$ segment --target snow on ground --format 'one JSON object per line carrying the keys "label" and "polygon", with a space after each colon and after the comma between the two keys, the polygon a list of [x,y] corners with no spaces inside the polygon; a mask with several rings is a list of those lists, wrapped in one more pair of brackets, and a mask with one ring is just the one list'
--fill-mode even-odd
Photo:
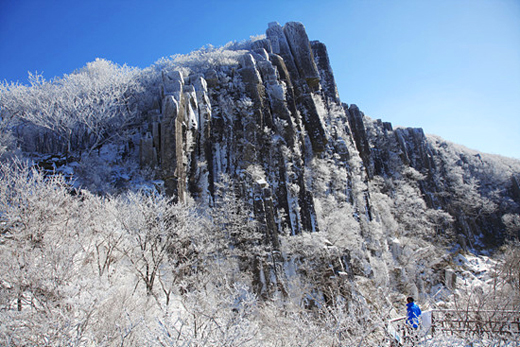
{"label": "snow on ground", "polygon": [[462,290],[473,292],[476,290],[486,292],[493,284],[494,279],[493,279],[492,274],[494,273],[498,263],[497,261],[486,256],[480,255],[474,255],[470,253],[463,255],[459,253],[453,259],[457,276],[457,284],[456,282],[457,289],[455,292]]}

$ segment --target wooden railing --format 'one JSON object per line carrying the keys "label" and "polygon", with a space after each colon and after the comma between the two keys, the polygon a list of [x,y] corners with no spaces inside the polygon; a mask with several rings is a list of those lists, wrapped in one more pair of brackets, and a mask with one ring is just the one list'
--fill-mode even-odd
{"label": "wooden railing", "polygon": [[425,339],[429,335],[431,334],[433,310],[428,311],[423,311],[420,320],[418,329],[413,329],[410,325],[406,323],[407,317],[404,316],[393,319],[388,322],[387,330],[390,335],[392,344],[390,346],[404,346],[409,344],[409,342],[419,342]]}
{"label": "wooden railing", "polygon": [[455,335],[459,333],[470,334],[488,335],[513,334],[520,334],[520,311],[498,310],[433,310],[432,331],[435,335],[435,333],[451,334]]}
{"label": "wooden railing", "polygon": [[500,335],[517,335],[520,341],[520,311],[496,310],[431,310],[422,312],[420,326],[417,330],[412,328],[406,323],[406,316],[396,318],[389,321],[387,329],[395,346],[407,345],[406,341],[412,340],[418,342],[436,335],[472,336],[493,337]]}

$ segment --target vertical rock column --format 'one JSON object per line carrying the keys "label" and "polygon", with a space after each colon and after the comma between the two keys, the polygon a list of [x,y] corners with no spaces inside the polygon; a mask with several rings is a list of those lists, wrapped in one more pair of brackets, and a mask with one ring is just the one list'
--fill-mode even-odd
{"label": "vertical rock column", "polygon": [[213,165],[211,135],[211,104],[208,95],[208,88],[206,80],[202,76],[198,75],[190,79],[196,93],[198,108],[198,129],[196,143],[194,150],[194,156],[197,163],[196,171],[193,172],[194,179],[190,179],[190,191],[196,198],[199,197],[207,202],[212,191],[213,174],[211,170]]}
{"label": "vertical rock column", "polygon": [[[248,117],[244,117],[240,120],[244,126],[244,138],[248,142],[244,144],[243,155],[245,161],[252,163],[256,162],[257,158],[257,149],[255,145],[261,140],[260,134],[265,125],[272,127],[272,121],[270,118],[270,114],[265,112],[265,105],[266,99],[265,88],[263,84],[261,76],[257,68],[255,58],[250,54],[245,54],[242,58],[241,67],[238,71],[245,87],[246,93],[253,103],[253,118]],[[262,148],[261,143],[259,147]]]}
{"label": "vertical rock column", "polygon": [[314,58],[310,43],[304,27],[302,23],[294,22],[289,22],[284,26],[283,31],[293,56],[295,64],[298,70],[300,77],[305,80],[312,91],[317,91],[320,87],[320,77]]}
{"label": "vertical rock column", "polygon": [[160,159],[164,183],[167,194],[173,196],[179,201],[184,201],[186,192],[186,162],[184,159],[184,140],[185,116],[183,86],[184,82],[182,76],[178,71],[170,76],[163,76],[164,92],[162,107],[161,138],[161,154]]}
{"label": "vertical rock column", "polygon": [[277,23],[270,23],[266,33],[267,38],[270,42],[274,53],[281,56],[289,73],[295,94],[298,111],[301,113],[304,125],[312,145],[312,150],[317,153],[324,151],[327,143],[326,133],[324,125],[319,115],[311,93],[320,90],[320,76],[314,58],[309,39],[305,31],[305,27],[300,23],[294,22],[288,22],[283,28]]}
{"label": "vertical rock column", "polygon": [[340,103],[339,93],[338,92],[333,73],[330,63],[326,46],[322,43],[318,41],[311,41],[311,46],[315,61],[319,72],[322,88],[326,97],[330,99],[334,102],[338,104]]}
{"label": "vertical rock column", "polygon": [[347,115],[351,131],[358,151],[365,167],[366,172],[369,178],[373,178],[373,172],[371,162],[371,153],[369,143],[367,137],[367,132],[364,125],[363,118],[364,114],[361,112],[357,106],[353,104],[348,107],[345,103],[344,108]]}
{"label": "vertical rock column", "polygon": [[162,174],[167,194],[175,197],[180,201],[184,201],[186,192],[184,183],[186,179],[186,172],[183,157],[183,120],[184,112],[173,95],[166,95],[163,101],[163,119],[161,125],[161,160]]}

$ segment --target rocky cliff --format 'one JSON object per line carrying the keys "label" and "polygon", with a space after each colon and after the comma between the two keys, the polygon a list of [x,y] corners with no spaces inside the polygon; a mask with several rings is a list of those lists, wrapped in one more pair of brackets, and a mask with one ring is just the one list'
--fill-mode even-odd
{"label": "rocky cliff", "polygon": [[225,173],[243,184],[244,197],[254,204],[256,216],[268,230],[276,234],[285,228],[293,234],[318,230],[309,171],[313,157],[331,158],[339,152],[338,165],[346,166],[351,145],[347,122],[338,119],[334,125],[330,124],[329,110],[333,109],[346,121],[345,115],[339,103],[333,75],[328,60],[325,46],[319,42],[310,43],[303,25],[299,23],[289,23],[282,27],[276,23],[270,23],[266,38],[252,43],[251,49],[241,55],[239,64],[210,69],[201,74],[183,75],[179,72],[164,72],[162,82],[161,109],[156,111],[157,117],[145,127],[141,144],[141,163],[146,166],[158,164],[167,194],[172,194],[183,200],[187,193],[209,203],[213,199],[215,182]]}
{"label": "rocky cliff", "polygon": [[[242,196],[254,209],[255,217],[271,237],[284,233],[295,234],[320,231],[322,216],[317,216],[317,199],[332,197],[335,205],[349,204],[362,225],[371,221],[380,212],[374,209],[370,192],[382,181],[388,185],[407,179],[420,190],[418,197],[430,210],[447,212],[454,220],[436,228],[448,230],[466,247],[467,243],[484,245],[499,244],[507,234],[500,217],[517,209],[519,200],[514,188],[514,173],[518,166],[508,164],[503,175],[488,177],[485,183],[477,173],[488,170],[494,164],[477,154],[452,153],[442,149],[451,146],[441,140],[427,137],[421,129],[394,129],[390,123],[369,119],[354,105],[341,104],[325,45],[318,41],[309,41],[303,24],[291,22],[282,26],[277,23],[269,23],[265,38],[250,42],[246,50],[238,50],[235,64],[219,64],[195,71],[161,70],[160,108],[150,110],[142,128],[140,147],[140,165],[157,168],[167,192],[182,201],[189,195],[202,202],[212,204],[215,197],[215,185],[224,174],[237,183]],[[464,200],[464,194],[473,194],[475,201]],[[494,192],[487,190],[492,184]],[[396,192],[386,191],[390,196]]]}

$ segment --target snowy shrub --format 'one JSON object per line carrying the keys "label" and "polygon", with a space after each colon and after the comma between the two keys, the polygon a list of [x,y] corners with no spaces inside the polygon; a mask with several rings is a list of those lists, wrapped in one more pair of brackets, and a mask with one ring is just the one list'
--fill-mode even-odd
{"label": "snowy shrub", "polygon": [[[35,170],[31,170],[21,163],[2,163],[0,169],[1,182],[0,187],[0,212],[2,227],[0,253],[1,259],[1,286],[3,297],[1,310],[2,326],[1,337],[16,345],[24,340],[19,340],[22,336],[36,344],[46,344],[73,338],[71,328],[67,327],[75,320],[69,310],[80,303],[70,300],[81,292],[81,286],[75,281],[83,268],[83,245],[82,222],[80,213],[80,200],[72,197],[67,186],[62,178],[58,176],[46,178]],[[79,320],[85,316],[77,312]]]}

